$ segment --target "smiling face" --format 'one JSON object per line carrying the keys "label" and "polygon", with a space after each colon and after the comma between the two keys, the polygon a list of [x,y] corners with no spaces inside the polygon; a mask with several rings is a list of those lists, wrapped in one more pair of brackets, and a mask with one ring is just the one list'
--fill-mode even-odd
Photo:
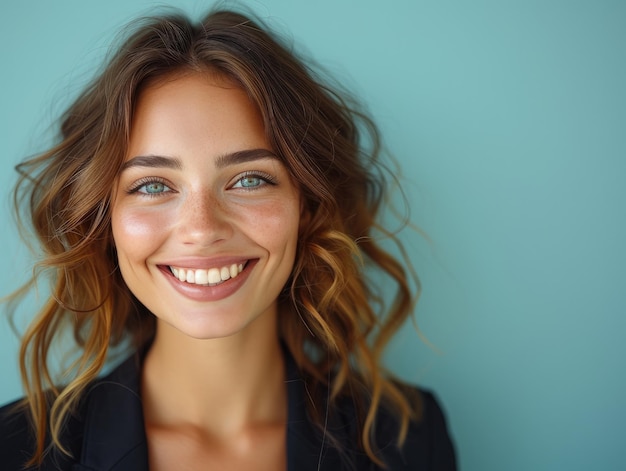
{"label": "smiling face", "polygon": [[226,80],[204,74],[189,74],[150,86],[142,91],[136,104],[127,156],[117,182],[112,209],[112,230],[122,276],[131,291],[158,319],[159,326],[173,327],[193,338],[219,338],[241,332],[260,319],[276,323],[277,297],[288,279],[294,263],[300,217],[299,194],[286,168],[276,156],[266,138],[260,114],[244,92]]}

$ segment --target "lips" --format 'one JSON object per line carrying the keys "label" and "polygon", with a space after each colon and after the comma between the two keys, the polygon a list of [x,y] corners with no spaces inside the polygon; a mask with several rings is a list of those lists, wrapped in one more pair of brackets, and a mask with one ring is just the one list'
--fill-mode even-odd
{"label": "lips", "polygon": [[218,267],[195,269],[197,268],[187,268],[183,267],[169,266],[169,269],[174,276],[182,282],[203,286],[216,286],[230,279],[235,278],[242,272],[247,262],[242,263],[234,263]]}
{"label": "lips", "polygon": [[[206,260],[202,261],[198,259],[173,261],[168,264],[158,266],[171,286],[187,299],[199,302],[213,302],[229,297],[238,291],[246,282],[257,263],[260,259],[242,259],[224,258],[210,261]],[[237,274],[232,278],[230,271],[234,264],[233,272]],[[208,276],[212,276],[211,280],[216,280],[219,273],[219,281],[211,282]],[[202,283],[206,277],[206,283]]]}

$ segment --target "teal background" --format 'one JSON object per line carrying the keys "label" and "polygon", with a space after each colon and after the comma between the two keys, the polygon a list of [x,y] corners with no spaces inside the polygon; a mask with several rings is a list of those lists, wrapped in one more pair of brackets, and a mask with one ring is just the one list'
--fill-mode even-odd
{"label": "teal background", "polygon": [[[430,241],[409,230],[402,234],[424,286],[416,314],[420,328],[437,349],[426,346],[410,327],[402,331],[389,350],[388,366],[403,377],[435,390],[445,407],[463,471],[624,469],[626,379],[624,368],[626,349],[626,216],[626,1],[438,1],[324,0],[310,1],[262,0],[248,3],[254,10],[291,36],[298,46],[364,99],[383,130],[386,144],[402,165],[402,185],[412,205],[412,221],[428,234]],[[0,254],[6,265],[0,273],[1,294],[6,294],[28,274],[30,262],[11,220],[9,196],[15,162],[45,147],[46,130],[100,63],[114,34],[132,17],[150,12],[159,3],[135,0],[79,1],[3,0],[0,7],[0,41],[1,47],[0,102]],[[5,319],[0,319],[0,403],[22,395],[16,367],[17,342]],[[210,2],[182,1],[176,5],[198,16]],[[19,310],[18,325],[33,312],[28,305]]]}

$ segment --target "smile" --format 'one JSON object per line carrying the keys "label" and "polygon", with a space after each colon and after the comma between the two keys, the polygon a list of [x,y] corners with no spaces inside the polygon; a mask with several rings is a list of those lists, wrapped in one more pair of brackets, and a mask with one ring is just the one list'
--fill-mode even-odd
{"label": "smile", "polygon": [[245,263],[240,263],[221,267],[220,268],[194,269],[169,266],[171,273],[179,280],[183,282],[204,286],[216,286],[232,278],[236,278],[244,269]]}

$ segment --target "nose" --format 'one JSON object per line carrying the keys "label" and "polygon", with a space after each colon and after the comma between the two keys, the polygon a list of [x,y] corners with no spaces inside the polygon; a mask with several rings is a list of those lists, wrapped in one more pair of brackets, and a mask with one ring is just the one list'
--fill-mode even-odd
{"label": "nose", "polygon": [[184,197],[179,208],[178,231],[182,243],[190,245],[209,246],[232,237],[233,232],[228,209],[223,201],[218,198],[209,191],[202,190],[192,192]]}

